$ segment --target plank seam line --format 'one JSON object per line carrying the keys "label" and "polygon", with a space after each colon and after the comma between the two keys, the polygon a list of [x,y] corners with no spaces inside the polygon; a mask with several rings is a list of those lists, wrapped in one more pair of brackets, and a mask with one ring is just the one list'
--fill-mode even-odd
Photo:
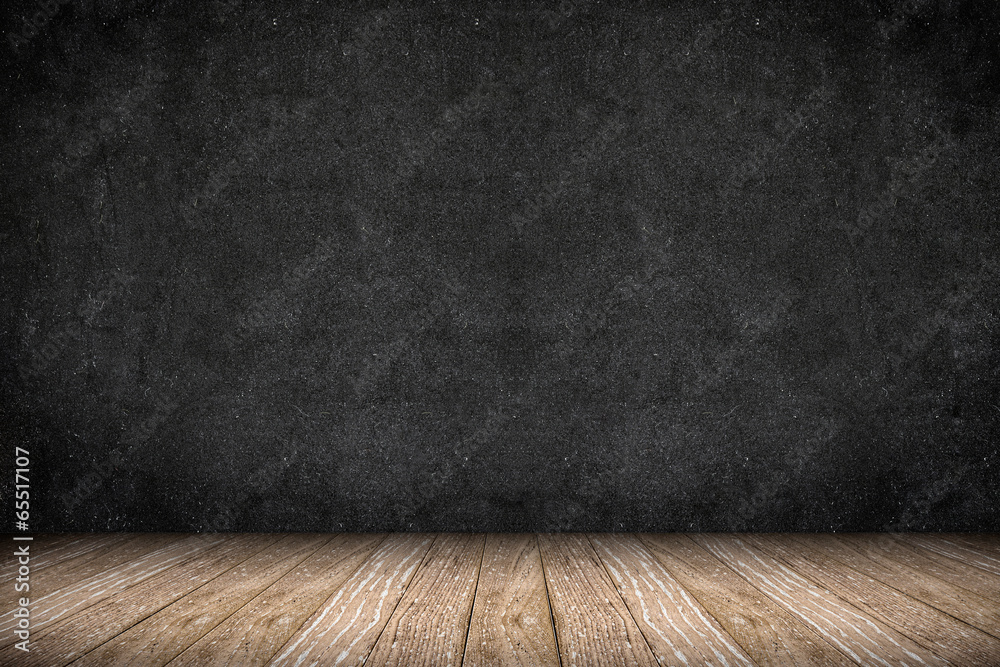
{"label": "plank seam line", "polygon": [[[955,616],[946,610],[941,609],[930,601],[921,599],[905,591],[898,588],[890,582],[863,572],[831,553],[829,557],[842,565],[891,589],[915,601],[939,612],[970,628],[977,630],[996,639],[1000,639],[1000,637],[993,634],[996,630],[991,631],[972,624]],[[951,583],[929,574],[920,572],[905,564],[899,563],[897,567],[901,570],[901,574],[905,574],[906,570],[913,570],[924,576],[931,578],[946,584]],[[855,549],[847,543],[843,542],[837,538],[838,543],[846,549],[857,553],[859,557],[881,565]],[[793,541],[802,542],[797,536],[793,535]],[[978,595],[974,590],[969,592]]]}
{"label": "plank seam line", "polygon": [[657,664],[661,663],[656,653],[653,649],[640,624],[635,618],[635,614],[629,606],[610,571],[593,542],[589,533],[584,533],[587,543],[590,547],[597,558],[613,589],[618,595],[636,628],[643,639],[646,646],[654,660]]}
{"label": "plank seam line", "polygon": [[468,643],[471,632],[471,624],[475,611],[476,603],[478,592],[478,586],[481,578],[482,568],[485,557],[485,549],[487,536],[484,532],[481,553],[481,558],[480,565],[477,571],[476,582],[469,615],[469,620],[466,627],[465,640],[463,643],[463,648],[462,659],[460,664],[464,666],[468,647]]}
{"label": "plank seam line", "polygon": [[32,572],[40,572],[52,568],[60,568],[68,561],[82,559],[79,563],[69,569],[69,571],[87,563],[102,555],[102,549],[105,553],[112,551],[130,540],[126,539],[112,540],[106,543],[71,554],[65,554],[46,564],[32,568]]}
{"label": "plank seam line", "polygon": [[[108,600],[122,595],[152,578],[158,577],[175,568],[186,565],[198,558],[222,546],[226,540],[221,540],[206,547],[198,547],[193,554],[189,554],[182,557],[177,561],[156,574],[141,581],[135,582],[107,596],[89,603],[73,611],[70,615],[48,624],[36,632],[39,637],[47,636],[53,628],[57,628],[80,614],[84,613],[89,609]],[[155,549],[142,557],[145,557],[169,549],[169,545]],[[60,592],[55,591],[42,597],[39,601],[40,602]],[[0,650],[12,646],[14,641],[0,645]],[[186,534],[178,542],[187,539],[191,536]],[[95,575],[87,579],[93,579],[104,575]]]}
{"label": "plank seam line", "polygon": [[[853,609],[855,613],[873,620],[911,642],[939,660],[945,665],[953,663],[927,644],[932,642],[924,638],[919,638],[897,628],[896,624],[888,620],[882,613],[859,606],[866,603],[860,598],[848,598],[836,592],[824,583],[809,574],[794,567],[792,563],[780,554],[780,550],[774,551],[773,545],[769,548],[760,546],[756,544],[748,544],[753,548],[770,557],[780,562],[786,567],[792,570],[812,584],[838,600],[847,608]],[[770,543],[765,537],[763,541],[765,545]]]}
{"label": "plank seam line", "polygon": [[[703,603],[693,591],[684,585],[682,581],[678,578],[661,558],[657,554],[641,534],[636,534],[637,540],[647,551],[655,563],[659,564],[683,591],[684,591],[700,606],[707,616],[715,621],[721,631],[743,650],[746,657],[752,664],[760,667],[760,663],[754,658],[747,646],[745,646],[734,636],[728,631],[716,615],[710,611],[708,607]],[[691,568],[697,570],[695,566],[679,558]]]}
{"label": "plank seam line", "polygon": [[541,565],[542,571],[543,582],[545,586],[547,604],[550,614],[550,623],[553,634],[553,638],[555,642],[556,654],[559,666],[562,667],[561,650],[559,644],[558,636],[554,619],[554,611],[548,585],[548,578],[546,572],[543,555],[539,539],[538,533],[535,533],[535,542],[539,557],[539,561]]}
{"label": "plank seam line", "polygon": [[741,579],[778,607],[784,610],[798,623],[813,633],[816,638],[824,642],[834,650],[843,655],[848,662],[864,667],[863,663],[859,662],[827,639],[808,624],[802,621],[796,611],[762,589],[720,557],[716,556],[712,551],[706,548],[688,534],[683,534],[684,538],[692,542],[696,548],[700,549],[719,562]]}
{"label": "plank seam line", "polygon": [[[107,640],[83,653],[64,665],[68,665],[82,658],[93,651],[123,634],[179,600],[192,594],[217,578],[223,575],[249,560],[271,546],[281,541],[280,538],[251,553],[245,558],[240,560],[224,570],[206,580],[177,600],[155,610],[135,622],[114,635]],[[78,614],[74,614],[51,627],[56,629],[73,618]],[[51,634],[51,631],[46,631],[46,635]],[[102,601],[95,604],[101,604]]]}
{"label": "plank seam line", "polygon": [[422,555],[419,562],[414,570],[413,574],[407,582],[391,612],[386,617],[386,622],[368,651],[367,652],[361,664],[363,665],[367,663],[386,630],[390,622],[398,609],[411,585],[421,571],[428,554],[432,551],[434,547],[439,540],[440,533],[434,533],[431,543]]}
{"label": "plank seam line", "polygon": [[[316,607],[312,609],[309,613],[302,615],[302,622],[291,631],[286,641],[281,645],[269,656],[264,664],[269,664],[285,647],[295,636],[315,613],[321,608],[336,594],[337,589],[331,591],[327,598],[322,599]],[[348,573],[343,580],[342,584],[350,579],[371,557],[382,545],[388,539],[389,534],[382,534],[382,538],[377,542],[368,556],[360,560],[357,566]],[[347,535],[347,533],[339,533],[343,535]]]}
{"label": "plank seam line", "polygon": [[[969,567],[973,567],[994,577],[1000,577],[1000,573],[996,572],[964,558],[959,558],[958,555],[950,555],[934,549],[924,546],[917,542],[905,542],[911,544],[919,550],[928,551],[963,564]],[[945,539],[942,539],[945,543],[977,553],[981,555],[987,555],[981,553],[974,549],[957,545],[953,542],[949,542]]]}
{"label": "plank seam line", "polygon": [[[244,603],[197,638],[190,644],[168,660],[164,667],[173,662],[199,641],[229,620],[233,616],[249,605],[263,595],[268,590],[277,583],[290,572],[300,566],[303,562],[317,553],[328,544],[338,535],[334,534],[329,536],[313,550],[307,553],[292,566],[289,570]],[[181,602],[183,598],[168,606]]]}
{"label": "plank seam line", "polygon": [[[979,591],[967,584],[966,577],[960,570],[956,570],[953,563],[977,570],[981,576],[982,572],[980,569],[931,550],[923,549],[916,545],[905,542],[894,537],[894,534],[886,534],[890,539],[894,548],[882,548],[890,557],[895,558],[894,551],[899,550],[910,553],[923,560],[928,560],[954,575],[955,579],[947,579],[934,575],[930,575],[970,592],[979,594]],[[993,574],[991,578],[997,578]]]}

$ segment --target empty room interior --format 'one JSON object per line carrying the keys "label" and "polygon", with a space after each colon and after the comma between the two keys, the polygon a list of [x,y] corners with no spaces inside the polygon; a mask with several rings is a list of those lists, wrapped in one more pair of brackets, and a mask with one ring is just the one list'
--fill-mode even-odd
{"label": "empty room interior", "polygon": [[311,665],[1000,666],[1000,4],[993,0],[555,0],[532,2],[245,0],[9,0],[0,12],[0,427],[4,556],[0,558],[0,665],[57,667]]}

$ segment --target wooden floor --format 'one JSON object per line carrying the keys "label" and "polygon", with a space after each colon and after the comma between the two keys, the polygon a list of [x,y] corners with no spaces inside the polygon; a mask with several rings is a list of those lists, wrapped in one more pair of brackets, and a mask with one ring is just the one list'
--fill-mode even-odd
{"label": "wooden floor", "polygon": [[[104,534],[39,536],[31,544],[31,651],[16,650],[13,614],[5,611],[0,641],[1,665],[419,665],[1000,665],[1000,535],[830,535],[441,534],[227,535]],[[15,563],[8,556],[3,563],[4,590],[12,596]]]}

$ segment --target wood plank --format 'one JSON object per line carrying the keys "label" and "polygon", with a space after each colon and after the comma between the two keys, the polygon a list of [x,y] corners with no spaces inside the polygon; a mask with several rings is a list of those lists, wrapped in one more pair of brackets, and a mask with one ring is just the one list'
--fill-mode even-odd
{"label": "wood plank", "polygon": [[[111,597],[168,569],[196,558],[201,554],[222,544],[223,537],[182,536],[164,546],[112,570],[101,569],[100,573],[32,600],[32,632],[36,635],[50,625]],[[11,631],[14,627],[12,612],[4,616],[0,629],[0,649],[13,644],[15,640]]]}
{"label": "wood plank", "polygon": [[279,580],[170,662],[171,667],[200,667],[204,665],[242,667],[259,667],[266,664],[315,611],[364,563],[384,539],[384,535],[355,534],[336,536],[326,545],[295,567]]}
{"label": "wood plank", "polygon": [[487,535],[484,555],[471,620],[463,667],[525,667],[548,665],[558,666],[559,662],[539,550],[534,535],[492,535]]}
{"label": "wood plank", "polygon": [[984,550],[988,554],[992,556],[1000,555],[1000,534],[992,533],[958,533],[949,535],[949,539],[951,539],[967,546]]}
{"label": "wood plank", "polygon": [[45,580],[50,580],[54,577],[62,575],[66,572],[78,567],[83,564],[102,557],[106,554],[125,545],[136,541],[139,536],[126,533],[120,533],[92,540],[87,540],[89,548],[78,553],[67,554],[56,561],[47,565],[39,566],[35,562],[35,557],[38,553],[33,553],[32,562],[32,570],[37,573],[44,572]]}
{"label": "wood plank", "polygon": [[737,641],[733,639],[700,603],[672,576],[635,535],[589,535],[592,544],[659,663],[679,661],[684,664],[719,664],[751,667],[754,663]]}
{"label": "wood plank", "polygon": [[241,563],[82,656],[72,664],[78,666],[112,667],[139,663],[147,667],[158,667],[166,664],[288,572],[331,540],[331,535],[292,534],[285,536]]}
{"label": "wood plank", "polygon": [[718,621],[726,631],[738,641],[756,663],[762,666],[809,665],[824,666],[829,665],[852,666],[856,664],[810,629],[707,551],[684,535],[643,535],[642,539],[653,554],[665,567]]}
{"label": "wood plank", "polygon": [[865,555],[871,558],[881,558],[891,567],[895,562],[943,580],[992,600],[1000,599],[1000,579],[978,568],[898,540],[893,534],[849,534],[837,536],[853,547],[864,551]]}
{"label": "wood plank", "polygon": [[749,545],[738,535],[698,534],[690,537],[834,646],[860,664],[867,665],[877,664],[886,667],[902,665],[945,665],[945,661],[898,632],[810,581],[779,560]]}
{"label": "wood plank", "polygon": [[793,542],[787,535],[774,536],[751,535],[744,538],[752,545],[774,557],[782,560],[797,572],[898,631],[939,656],[956,665],[978,665],[995,663],[1000,657],[1000,641],[981,631],[852,568],[834,559],[813,541],[805,537]]}
{"label": "wood plank", "polygon": [[176,565],[66,618],[48,625],[41,631],[32,631],[33,649],[27,654],[10,647],[0,651],[0,664],[14,664],[3,660],[19,659],[17,664],[29,667],[36,665],[65,665],[237,565],[276,541],[276,535],[232,535],[226,537],[221,544],[200,552],[197,557]]}
{"label": "wood plank", "polygon": [[[103,550],[127,539],[127,535],[119,534],[89,535],[77,534],[60,539],[54,547],[45,541],[39,540],[10,542],[18,546],[28,545],[31,556],[30,570],[35,573],[50,568],[65,565],[75,559],[94,557]],[[0,573],[0,580],[5,583],[13,580],[17,564],[5,558]]]}
{"label": "wood plank", "polygon": [[852,539],[838,535],[818,534],[807,537],[828,555],[868,576],[878,580],[984,631],[1000,639],[1000,606],[997,602],[1000,597],[991,600],[974,592],[962,588],[919,567],[913,567],[890,555],[870,546],[870,540]]}
{"label": "wood plank", "polygon": [[923,549],[928,550],[981,569],[993,575],[1000,576],[1000,556],[993,556],[976,549],[936,536],[911,533],[895,535],[898,539]]}
{"label": "wood plank", "polygon": [[655,666],[657,662],[639,628],[586,537],[578,534],[540,534],[538,538],[550,599],[561,661],[564,667],[610,665],[640,665]]}
{"label": "wood plank", "polygon": [[177,535],[161,534],[135,535],[130,539],[116,544],[112,543],[105,549],[89,552],[80,557],[82,561],[73,559],[43,572],[37,578],[36,596],[40,597],[68,588],[81,581],[107,573],[177,541]]}
{"label": "wood plank", "polygon": [[269,664],[276,665],[327,664],[361,665],[365,662],[421,562],[428,553],[432,543],[437,541],[434,536],[417,534],[396,534],[388,537],[379,547],[291,637]]}
{"label": "wood plank", "polygon": [[438,538],[415,574],[411,583],[375,645],[368,660],[372,665],[433,666],[458,666],[462,663],[471,613],[484,552],[485,536],[469,534],[443,534]]}

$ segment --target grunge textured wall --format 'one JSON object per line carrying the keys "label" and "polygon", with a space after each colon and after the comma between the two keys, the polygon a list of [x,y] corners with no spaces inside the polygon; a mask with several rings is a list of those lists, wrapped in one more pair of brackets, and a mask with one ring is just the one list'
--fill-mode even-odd
{"label": "grunge textured wall", "polygon": [[398,3],[347,7],[303,0],[179,2],[17,0],[5,6],[0,221],[1,441],[31,449],[34,526],[39,530],[1000,530],[1000,228],[1000,41],[998,4],[989,0],[671,2],[622,8],[595,0],[526,4]]}

